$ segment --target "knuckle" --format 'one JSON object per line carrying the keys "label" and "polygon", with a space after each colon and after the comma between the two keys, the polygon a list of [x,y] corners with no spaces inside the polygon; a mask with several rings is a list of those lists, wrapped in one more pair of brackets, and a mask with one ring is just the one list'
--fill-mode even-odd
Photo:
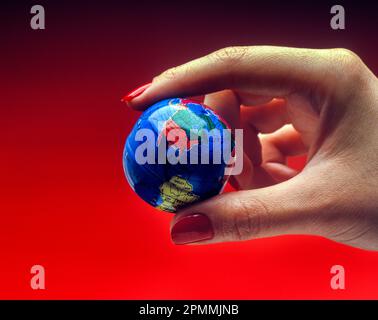
{"label": "knuckle", "polygon": [[338,48],[334,49],[331,49],[331,67],[337,69],[338,82],[342,83],[342,85],[348,84],[352,84],[354,86],[361,83],[365,78],[366,73],[366,69],[365,65],[359,56],[351,50],[343,48]]}
{"label": "knuckle", "polygon": [[190,75],[190,74],[192,70],[192,63],[190,62],[188,63],[170,68],[162,73],[154,79],[154,81],[169,80],[167,81],[175,80],[179,80],[186,76]]}
{"label": "knuckle", "polygon": [[223,63],[228,64],[233,64],[238,63],[243,60],[248,50],[248,47],[240,47],[234,46],[236,47],[229,47],[223,48],[214,52],[210,54],[210,58]]}
{"label": "knuckle", "polygon": [[170,80],[176,78],[176,77],[178,73],[178,67],[172,67],[165,71],[157,77],[155,78],[158,80],[165,79]]}
{"label": "knuckle", "polygon": [[253,238],[257,238],[261,236],[263,231],[269,224],[269,217],[270,215],[268,210],[264,203],[257,199],[252,199],[242,200],[240,199],[235,201],[233,209],[235,213],[232,218],[232,224],[234,232],[234,238],[241,241],[246,240]]}
{"label": "knuckle", "polygon": [[337,49],[332,49],[332,52],[334,57],[337,61],[342,63],[347,66],[353,66],[357,64],[361,63],[361,60],[357,54],[350,50],[345,48],[335,48]]}

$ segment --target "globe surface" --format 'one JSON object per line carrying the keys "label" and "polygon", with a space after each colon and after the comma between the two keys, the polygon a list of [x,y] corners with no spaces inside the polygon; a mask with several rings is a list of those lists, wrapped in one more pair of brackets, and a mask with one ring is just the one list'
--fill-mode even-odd
{"label": "globe surface", "polygon": [[[160,101],[148,108],[140,117],[126,140],[123,156],[123,163],[125,174],[130,185],[140,197],[155,208],[170,212],[175,212],[180,208],[195,202],[204,200],[220,193],[227,181],[225,170],[230,164],[234,147],[234,141],[232,135],[216,135],[209,139],[204,139],[203,133],[216,129],[221,133],[227,131],[228,126],[216,113],[201,103],[186,99],[173,98]],[[165,161],[161,161],[158,153],[164,151]],[[146,156],[149,152],[149,160],[141,161],[140,156]],[[150,135],[138,135],[138,133],[148,131]],[[170,131],[174,132],[174,135],[170,136]],[[208,158],[208,162],[200,161]],[[224,147],[229,144],[229,149]]]}

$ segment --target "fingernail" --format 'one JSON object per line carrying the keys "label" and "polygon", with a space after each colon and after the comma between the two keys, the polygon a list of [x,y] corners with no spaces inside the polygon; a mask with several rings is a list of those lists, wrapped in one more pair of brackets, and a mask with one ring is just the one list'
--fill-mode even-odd
{"label": "fingernail", "polygon": [[136,97],[142,94],[147,88],[151,86],[152,83],[148,83],[146,84],[141,86],[137,88],[123,97],[121,100],[122,102],[126,102],[126,103],[131,101],[132,100]]}
{"label": "fingernail", "polygon": [[211,240],[214,236],[214,232],[211,223],[210,219],[206,216],[202,214],[194,214],[192,215],[186,216],[177,221],[172,228],[171,232],[171,236],[172,240],[175,244],[185,244],[207,240]]}

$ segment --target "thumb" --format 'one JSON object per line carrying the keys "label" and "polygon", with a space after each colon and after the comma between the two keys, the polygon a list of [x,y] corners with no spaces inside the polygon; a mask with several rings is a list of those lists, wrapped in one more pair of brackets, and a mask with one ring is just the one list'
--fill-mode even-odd
{"label": "thumb", "polygon": [[327,195],[333,192],[326,192],[332,188],[326,184],[321,174],[310,174],[304,172],[287,181],[270,187],[259,189],[226,193],[189,207],[179,212],[172,221],[171,228],[171,240],[176,244],[198,243],[202,244],[243,240],[287,234],[314,234],[326,236],[328,214],[326,215],[332,207],[331,201]]}

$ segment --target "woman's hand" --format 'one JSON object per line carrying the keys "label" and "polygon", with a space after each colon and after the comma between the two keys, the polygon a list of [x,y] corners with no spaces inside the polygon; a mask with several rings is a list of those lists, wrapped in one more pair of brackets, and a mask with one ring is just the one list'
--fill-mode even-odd
{"label": "woman's hand", "polygon": [[[223,194],[184,209],[173,218],[171,231],[172,239],[176,244],[193,243],[208,243],[244,240],[286,234],[306,234],[319,235],[344,243],[367,249],[378,249],[378,80],[355,54],[345,49],[318,50],[263,46],[225,48],[204,57],[166,71],[154,79],[151,85],[140,95],[128,102],[133,109],[142,109],[162,98],[199,95],[206,94],[205,103],[212,107],[234,127],[244,129],[244,165],[242,174],[233,177],[232,182],[240,191]],[[307,164],[300,173],[286,166],[287,156],[307,153]]]}

